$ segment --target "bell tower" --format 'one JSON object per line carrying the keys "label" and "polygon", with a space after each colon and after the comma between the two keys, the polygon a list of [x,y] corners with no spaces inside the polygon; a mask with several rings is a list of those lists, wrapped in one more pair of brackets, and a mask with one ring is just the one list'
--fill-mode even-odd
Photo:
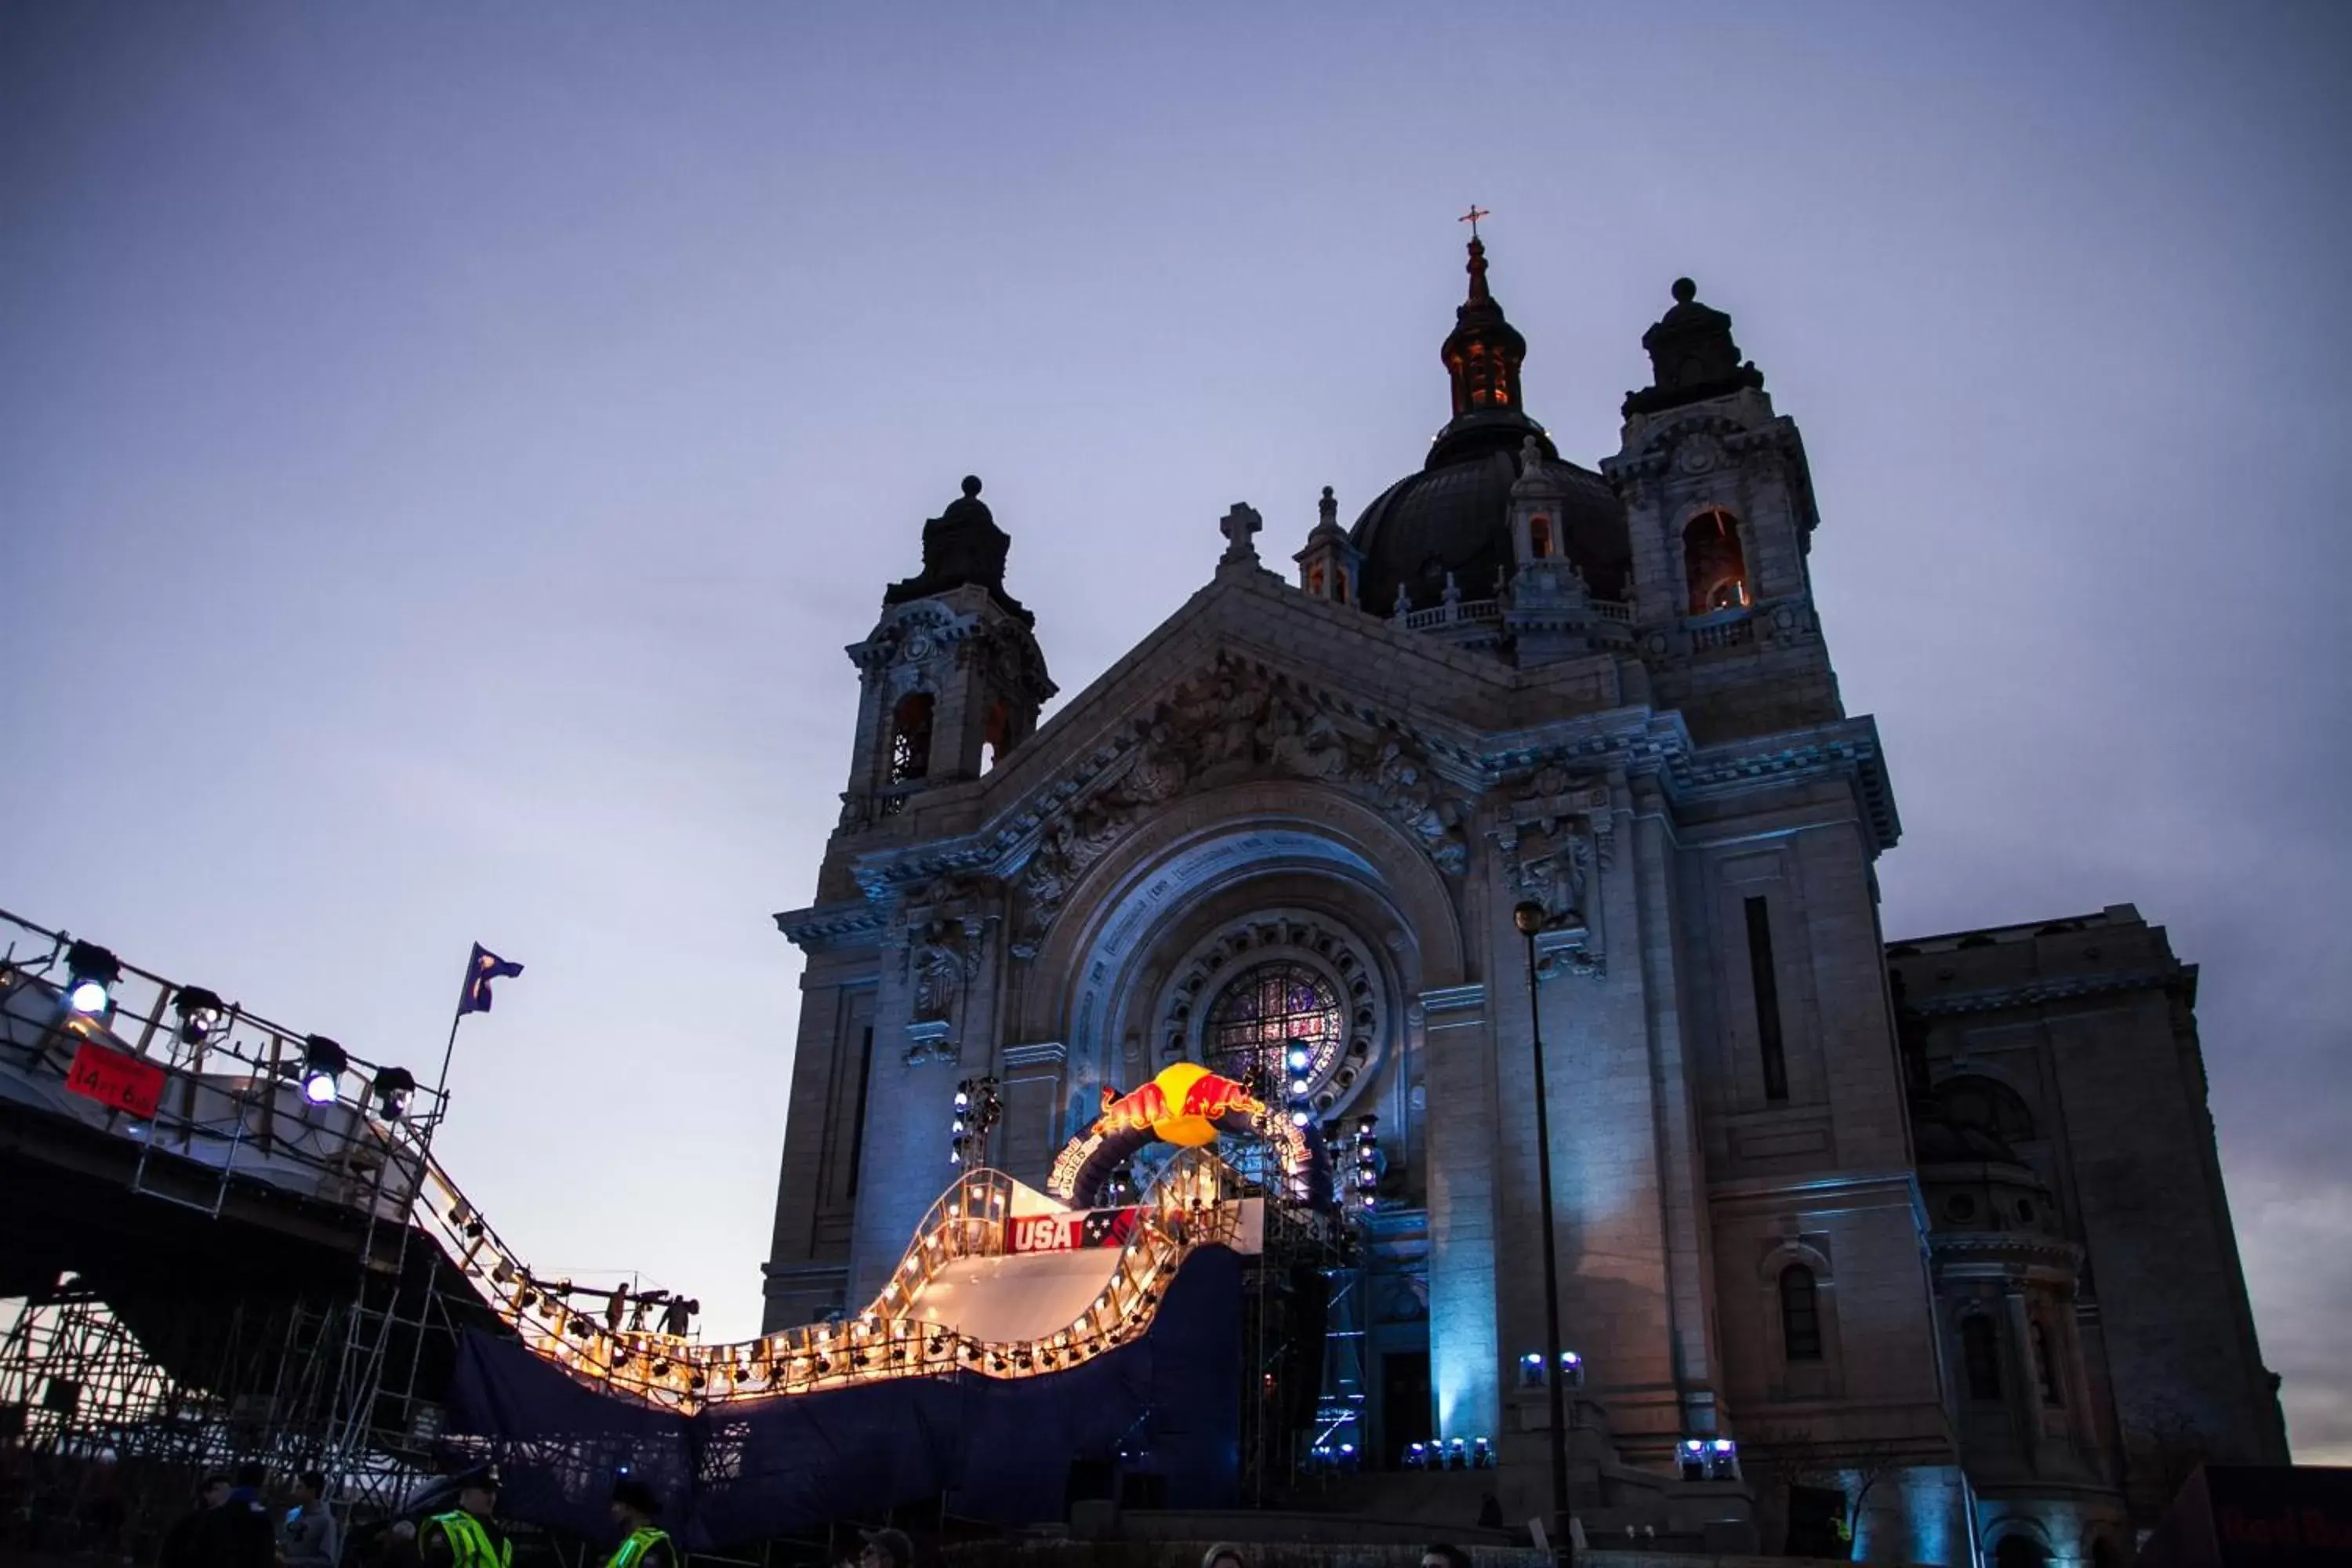
{"label": "bell tower", "polygon": [[1693,281],[1681,278],[1672,285],[1673,305],[1642,339],[1653,366],[1652,384],[1625,396],[1621,450],[1601,465],[1625,508],[1632,559],[1632,616],[1638,647],[1657,681],[1660,702],[1683,708],[1705,740],[1805,727],[1843,717],[1812,600],[1806,558],[1819,518],[1802,442],[1794,421],[1775,413],[1759,369],[1740,357],[1728,315],[1697,301]]}
{"label": "bell tower", "polygon": [[1034,635],[1034,616],[1004,590],[1003,578],[1011,541],[979,498],[982,481],[967,476],[959,498],[923,527],[921,572],[886,589],[881,617],[867,638],[846,650],[861,672],[861,708],[842,825],[848,829],[876,826],[898,814],[922,790],[981,777],[1034,731],[1041,706],[1055,692]]}

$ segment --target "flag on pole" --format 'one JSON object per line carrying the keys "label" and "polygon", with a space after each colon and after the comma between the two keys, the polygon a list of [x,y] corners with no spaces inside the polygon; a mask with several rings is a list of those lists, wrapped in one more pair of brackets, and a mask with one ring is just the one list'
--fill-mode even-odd
{"label": "flag on pole", "polygon": [[519,976],[523,971],[523,964],[504,960],[476,943],[473,947],[467,973],[457,1011],[460,1017],[468,1014],[491,1010],[493,1001],[490,984],[493,980]]}

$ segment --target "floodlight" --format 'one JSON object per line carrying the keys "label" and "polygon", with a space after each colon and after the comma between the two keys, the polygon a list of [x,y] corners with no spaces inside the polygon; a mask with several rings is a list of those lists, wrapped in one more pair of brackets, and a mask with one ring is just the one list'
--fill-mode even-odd
{"label": "floodlight", "polygon": [[68,973],[68,1004],[74,1011],[87,1015],[102,1014],[110,1005],[111,987],[120,980],[121,965],[111,952],[92,942],[75,941],[68,947],[66,962]]}
{"label": "floodlight", "polygon": [[338,1043],[323,1036],[313,1035],[306,1037],[300,1076],[303,1096],[310,1104],[322,1105],[333,1102],[337,1098],[340,1074],[348,1067],[348,1056]]}
{"label": "floodlight", "polygon": [[416,1088],[413,1075],[404,1068],[391,1067],[379,1069],[373,1081],[373,1089],[381,1119],[387,1121],[398,1121],[405,1116]]}
{"label": "floodlight", "polygon": [[1303,1070],[1310,1064],[1312,1058],[1309,1050],[1301,1047],[1293,1047],[1287,1054],[1287,1063],[1294,1070]]}
{"label": "floodlight", "polygon": [[1303,1098],[1310,1092],[1311,1083],[1304,1079],[1293,1079],[1290,1085],[1290,1092],[1293,1097]]}
{"label": "floodlight", "polygon": [[1294,1125],[1303,1129],[1311,1121],[1311,1113],[1302,1107],[1292,1111],[1290,1118]]}
{"label": "floodlight", "polygon": [[200,986],[184,986],[174,994],[173,1007],[179,1019],[177,1037],[184,1045],[195,1046],[204,1044],[217,1033],[225,1017],[226,1006],[216,994]]}

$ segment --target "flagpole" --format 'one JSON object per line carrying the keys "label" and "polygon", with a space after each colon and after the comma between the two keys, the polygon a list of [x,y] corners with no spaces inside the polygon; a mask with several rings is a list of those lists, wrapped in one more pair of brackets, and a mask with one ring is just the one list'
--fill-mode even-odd
{"label": "flagpole", "polygon": [[459,1027],[465,1016],[464,996],[462,993],[459,1006],[454,1015],[436,1089],[436,1106],[441,1115],[446,1115],[446,1089],[454,1052],[454,1047]]}

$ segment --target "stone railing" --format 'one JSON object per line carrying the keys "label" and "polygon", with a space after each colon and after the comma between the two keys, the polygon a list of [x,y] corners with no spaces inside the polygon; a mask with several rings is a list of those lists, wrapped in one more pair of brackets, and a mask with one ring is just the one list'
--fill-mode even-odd
{"label": "stone railing", "polygon": [[[1491,625],[1503,621],[1508,610],[1507,602],[1500,597],[1442,605],[1424,610],[1410,610],[1391,619],[1409,631],[1440,630],[1454,626]],[[1589,601],[1591,614],[1600,621],[1630,627],[1635,616],[1633,605],[1596,599]]]}
{"label": "stone railing", "polygon": [[1695,653],[1749,644],[1755,640],[1754,623],[1749,614],[1743,611],[1734,616],[1689,626],[1690,649]]}
{"label": "stone railing", "polygon": [[1490,623],[1500,619],[1503,607],[1499,599],[1486,599],[1443,605],[1426,610],[1408,611],[1402,617],[1402,623],[1407,630],[1426,630],[1463,623]]}

